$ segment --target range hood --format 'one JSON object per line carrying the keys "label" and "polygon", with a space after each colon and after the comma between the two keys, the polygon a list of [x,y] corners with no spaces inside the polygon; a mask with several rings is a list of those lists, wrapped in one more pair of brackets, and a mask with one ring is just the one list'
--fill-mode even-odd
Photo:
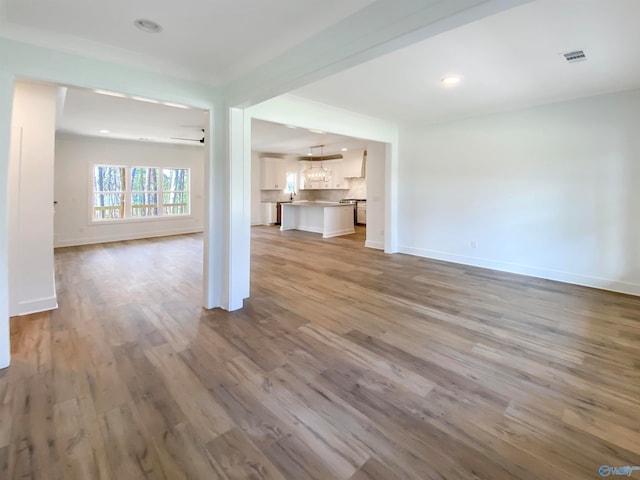
{"label": "range hood", "polygon": [[344,178],[365,178],[366,176],[367,153],[367,150],[365,149],[362,154],[362,157],[359,169],[351,168],[349,174]]}

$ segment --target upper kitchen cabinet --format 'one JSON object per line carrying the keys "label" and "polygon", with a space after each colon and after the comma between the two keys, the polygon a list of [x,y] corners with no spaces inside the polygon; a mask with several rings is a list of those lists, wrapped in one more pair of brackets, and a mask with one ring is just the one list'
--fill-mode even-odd
{"label": "upper kitchen cabinet", "polygon": [[329,163],[330,164],[326,167],[332,171],[331,180],[331,188],[338,189],[348,189],[347,182],[345,178],[344,171],[344,160],[333,160],[325,163]]}
{"label": "upper kitchen cabinet", "polygon": [[358,150],[360,151],[345,152],[343,159],[342,175],[346,178],[361,178],[365,176],[366,166],[366,151]]}
{"label": "upper kitchen cabinet", "polygon": [[286,185],[286,179],[289,163],[287,160],[279,158],[263,157],[260,159],[261,177],[261,190],[284,190]]}

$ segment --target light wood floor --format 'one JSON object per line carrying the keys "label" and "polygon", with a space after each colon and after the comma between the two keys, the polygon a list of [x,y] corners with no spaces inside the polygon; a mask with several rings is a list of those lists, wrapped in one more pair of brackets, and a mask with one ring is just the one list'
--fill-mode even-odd
{"label": "light wood floor", "polygon": [[325,240],[314,234],[263,227],[253,229],[252,297],[238,313],[200,309],[202,241],[198,235],[60,249],[55,254],[60,309],[12,321],[13,365],[0,374],[0,478],[5,479],[293,479],[595,479],[601,466],[640,466],[640,299],[541,280],[365,249],[362,234]]}

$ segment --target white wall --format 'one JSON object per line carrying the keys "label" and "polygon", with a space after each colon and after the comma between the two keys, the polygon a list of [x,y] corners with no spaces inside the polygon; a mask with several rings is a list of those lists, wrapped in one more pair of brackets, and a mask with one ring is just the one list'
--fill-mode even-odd
{"label": "white wall", "polygon": [[0,72],[0,369],[8,366],[10,362],[9,289],[9,214],[8,201],[9,197],[8,190],[9,182],[10,146],[14,131],[11,127],[12,121],[12,112],[14,85],[14,79],[9,70],[4,67]]}
{"label": "white wall", "polygon": [[11,146],[9,173],[9,282],[10,316],[16,316],[57,308],[53,251],[53,186],[52,181],[54,162],[54,140],[56,101],[56,87],[32,83],[16,82],[13,107]]}
{"label": "white wall", "polygon": [[367,220],[366,239],[365,246],[372,248],[384,249],[386,208],[385,203],[385,168],[386,144],[378,142],[371,142],[367,148],[366,183],[367,197]]}
{"label": "white wall", "polygon": [[251,151],[251,225],[262,225],[261,195],[261,174],[259,153]]}
{"label": "white wall", "polygon": [[401,131],[399,175],[399,232],[401,251],[428,257],[481,266],[631,293],[640,294],[640,137],[640,91],[636,90],[435,126]]}
{"label": "white wall", "polygon": [[[56,137],[54,190],[57,203],[55,216],[54,243],[56,247],[87,244],[203,231],[204,205],[204,150],[202,146],[173,145],[61,134]],[[155,218],[117,222],[94,223],[90,222],[91,208],[91,171],[95,164],[191,168],[191,215],[184,217]]]}

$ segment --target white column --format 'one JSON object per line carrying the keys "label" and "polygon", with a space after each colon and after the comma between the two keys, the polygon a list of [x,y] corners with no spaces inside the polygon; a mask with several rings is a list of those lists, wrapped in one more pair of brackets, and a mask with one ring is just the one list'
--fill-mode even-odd
{"label": "white column", "polygon": [[12,316],[29,314],[57,308],[53,243],[54,190],[53,186],[55,145],[55,123],[57,87],[50,85],[20,81],[14,85],[11,145],[9,163],[9,312]]}
{"label": "white column", "polygon": [[205,180],[204,254],[203,277],[203,306],[210,309],[222,306],[222,293],[224,260],[223,255],[224,202],[227,197],[225,193],[226,184],[225,180],[226,176],[223,145],[224,131],[221,127],[225,124],[220,122],[221,109],[214,108],[210,112],[209,127],[206,134],[206,153],[204,174]]}
{"label": "white column", "polygon": [[230,311],[242,308],[244,299],[249,295],[250,228],[250,156],[248,162],[244,155],[245,141],[243,111],[218,104],[212,112],[211,130],[209,150],[210,156],[205,174],[208,185],[207,203],[209,210],[205,227],[206,232],[204,261],[205,293],[204,303],[207,308],[220,307]]}
{"label": "white column", "polygon": [[398,246],[398,141],[391,143],[387,143],[385,147],[385,164],[386,182],[385,187],[386,191],[385,198],[385,244],[384,249],[385,253],[396,253],[399,251]]}
{"label": "white column", "polygon": [[0,73],[0,369],[9,366],[10,360],[9,308],[8,279],[8,184],[9,162],[9,152],[13,95],[13,79],[11,75]]}
{"label": "white column", "polygon": [[230,287],[228,305],[228,310],[235,310],[243,307],[243,300],[249,297],[250,289],[250,251],[251,229],[251,168],[250,145],[250,128],[245,128],[244,109],[231,108],[229,112],[230,116],[230,194],[231,211],[230,224]]}

